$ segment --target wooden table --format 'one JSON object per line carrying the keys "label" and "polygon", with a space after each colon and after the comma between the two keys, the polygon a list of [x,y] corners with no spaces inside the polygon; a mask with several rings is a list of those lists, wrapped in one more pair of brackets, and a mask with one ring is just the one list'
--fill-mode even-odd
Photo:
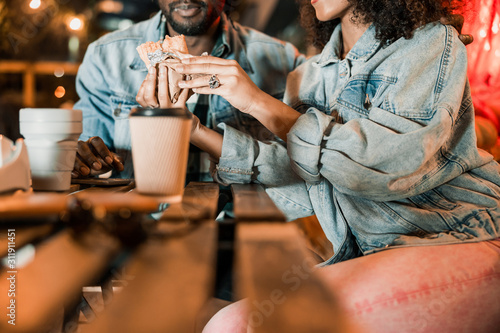
{"label": "wooden table", "polygon": [[[186,187],[182,202],[168,207],[156,222],[146,214],[159,206],[157,201],[129,192],[130,188],[108,189],[92,188],[69,195],[65,194],[51,196],[52,209],[45,208],[44,215],[60,222],[27,226],[0,225],[1,253],[7,253],[6,229],[15,227],[17,249],[36,240],[36,254],[33,260],[23,267],[15,267],[16,326],[9,325],[7,319],[0,320],[0,332],[40,332],[46,328],[60,325],[61,309],[75,308],[81,301],[82,293],[91,295],[91,290],[116,279],[120,280],[121,292],[100,300],[99,307],[94,306],[92,320],[82,325],[75,320],[66,320],[64,330],[70,331],[79,325],[80,332],[149,332],[194,332],[194,323],[203,306],[214,294],[218,224],[215,220],[218,205],[219,185],[212,183],[191,183]],[[233,245],[235,262],[234,281],[235,291],[240,298],[248,298],[250,305],[249,319],[254,332],[348,332],[331,292],[315,272],[315,261],[306,250],[303,238],[294,224],[285,223],[284,215],[276,208],[263,189],[257,185],[232,185],[236,231]],[[40,212],[42,198],[35,195],[13,205],[14,201],[0,200],[0,218],[19,214],[25,204]],[[0,272],[0,307],[6,309],[14,298],[8,296],[10,268],[6,267]],[[117,260],[126,253],[126,260]]]}

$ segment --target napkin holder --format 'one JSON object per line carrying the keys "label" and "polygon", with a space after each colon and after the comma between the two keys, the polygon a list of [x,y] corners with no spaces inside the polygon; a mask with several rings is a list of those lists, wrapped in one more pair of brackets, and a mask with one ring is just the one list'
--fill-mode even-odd
{"label": "napkin holder", "polygon": [[9,139],[3,135],[0,135],[0,193],[12,192],[18,190],[28,191],[31,186],[31,179],[29,159],[27,149],[23,139],[19,139],[14,143]]}

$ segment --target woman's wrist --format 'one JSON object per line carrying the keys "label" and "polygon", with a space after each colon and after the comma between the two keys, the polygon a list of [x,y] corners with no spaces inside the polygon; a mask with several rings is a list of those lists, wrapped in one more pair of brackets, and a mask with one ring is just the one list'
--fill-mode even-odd
{"label": "woman's wrist", "polygon": [[286,136],[290,129],[301,114],[281,101],[263,92],[263,96],[255,99],[251,106],[246,110],[249,115],[251,115],[277,136],[286,141]]}
{"label": "woman's wrist", "polygon": [[220,158],[222,150],[223,136],[219,133],[199,123],[193,130],[191,134],[191,143],[200,149],[206,152],[210,155],[217,160]]}
{"label": "woman's wrist", "polygon": [[190,140],[192,144],[198,147],[199,145],[203,143],[203,133],[205,129],[209,129],[205,126],[203,125],[198,122],[194,128],[192,129],[191,136]]}
{"label": "woman's wrist", "polygon": [[260,90],[258,94],[253,96],[251,103],[249,103],[248,107],[241,111],[248,114],[253,116],[254,118],[259,119],[259,116],[262,117],[262,112],[266,112],[269,104],[274,98],[266,93]]}

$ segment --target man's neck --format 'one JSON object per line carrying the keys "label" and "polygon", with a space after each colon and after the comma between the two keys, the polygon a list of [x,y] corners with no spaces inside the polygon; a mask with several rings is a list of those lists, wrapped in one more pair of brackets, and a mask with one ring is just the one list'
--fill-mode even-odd
{"label": "man's neck", "polygon": [[[193,36],[185,36],[186,43],[188,48],[189,54],[197,56],[201,55],[204,51],[210,54],[215,44],[217,39],[217,35],[218,27],[220,23],[220,16],[212,25],[205,34],[201,35]],[[171,26],[167,22],[167,28],[170,36],[175,36],[180,34],[173,30]]]}

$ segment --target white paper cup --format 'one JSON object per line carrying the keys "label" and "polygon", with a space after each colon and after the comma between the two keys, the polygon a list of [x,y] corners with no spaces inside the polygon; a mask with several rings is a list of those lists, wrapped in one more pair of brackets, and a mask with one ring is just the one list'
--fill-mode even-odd
{"label": "white paper cup", "polygon": [[81,110],[74,110],[55,108],[24,108],[20,110],[19,118],[20,122],[80,122],[84,119]]}
{"label": "white paper cup", "polygon": [[134,171],[136,186],[139,193],[158,197],[163,202],[177,202],[181,201],[184,189],[186,173],[192,118],[192,114],[185,108],[157,109],[140,108],[133,111],[129,116]]}
{"label": "white paper cup", "polygon": [[82,131],[82,112],[79,110],[38,108],[20,109],[20,132],[24,136],[26,145],[28,149],[32,179],[32,186],[34,190],[57,191],[65,191],[70,188],[71,180],[71,172],[73,168],[76,156],[78,139]]}
{"label": "white paper cup", "polygon": [[63,141],[77,141],[82,131],[82,121],[64,122],[53,122],[49,121],[45,122],[40,121],[38,122],[20,122],[20,133],[26,133],[27,137],[24,138],[33,142],[38,141],[56,142]]}

